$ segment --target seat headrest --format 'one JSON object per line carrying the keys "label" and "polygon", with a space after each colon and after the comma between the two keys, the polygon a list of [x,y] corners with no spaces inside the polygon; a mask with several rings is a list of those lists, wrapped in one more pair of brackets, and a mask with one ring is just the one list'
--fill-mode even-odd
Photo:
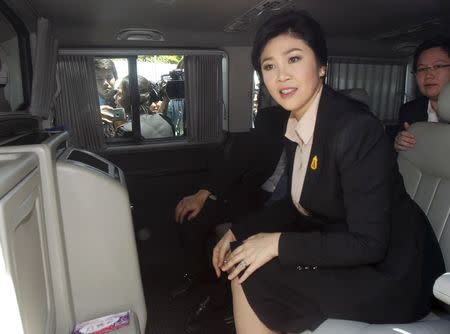
{"label": "seat headrest", "polygon": [[366,90],[362,88],[353,88],[349,89],[341,90],[340,92],[349,97],[353,99],[363,103],[369,106],[370,101],[369,100],[369,96]]}
{"label": "seat headrest", "polygon": [[408,131],[409,131],[414,135],[417,140],[414,149],[399,152],[399,157],[407,160],[411,162],[424,173],[430,175],[439,176],[443,178],[450,179],[450,158],[448,146],[450,142],[450,124],[443,123],[423,122],[419,122],[412,124]]}
{"label": "seat headrest", "polygon": [[439,96],[438,101],[438,110],[439,118],[445,122],[450,123],[450,83],[449,81],[442,89]]}
{"label": "seat headrest", "polygon": [[409,130],[415,137],[417,141],[414,149],[400,152],[399,157],[409,160],[423,172],[430,175],[440,176],[445,178],[450,179],[450,158],[448,146],[450,142],[450,124],[444,124],[450,122],[450,83],[447,83],[441,90],[438,101],[438,109],[439,117],[443,122],[436,123],[430,122],[419,122],[412,124]]}

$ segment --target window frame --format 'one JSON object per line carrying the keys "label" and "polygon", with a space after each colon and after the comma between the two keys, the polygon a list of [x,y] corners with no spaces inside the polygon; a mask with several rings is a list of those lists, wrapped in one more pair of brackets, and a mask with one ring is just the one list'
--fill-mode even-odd
{"label": "window frame", "polygon": [[24,23],[6,3],[2,0],[0,0],[0,11],[9,22],[17,35],[19,56],[20,58],[21,75],[23,96],[23,101],[21,107],[22,108],[16,111],[22,111],[28,109],[31,102],[31,92],[33,72],[32,69],[32,62],[30,41],[29,32]]}
{"label": "window frame", "polygon": [[[228,130],[229,112],[229,70],[228,72],[229,60],[228,55],[225,51],[217,49],[195,49],[161,48],[150,49],[136,48],[119,49],[111,48],[60,48],[57,55],[88,56],[99,58],[127,58],[130,79],[130,86],[133,81],[137,85],[137,56],[144,56],[173,55],[189,56],[194,55],[219,55],[223,57],[222,66],[223,94],[222,125],[223,130]],[[105,151],[112,151],[129,149],[139,147],[146,149],[150,147],[159,149],[167,147],[193,145],[204,145],[195,142],[191,142],[189,134],[178,137],[174,136],[165,138],[145,138],[140,136],[140,132],[133,131],[133,136],[129,138],[111,138],[105,141],[106,147]],[[133,109],[133,128],[140,128],[140,117],[135,117],[138,115],[137,106],[139,98],[132,95],[130,96]],[[207,145],[212,143],[203,143]]]}

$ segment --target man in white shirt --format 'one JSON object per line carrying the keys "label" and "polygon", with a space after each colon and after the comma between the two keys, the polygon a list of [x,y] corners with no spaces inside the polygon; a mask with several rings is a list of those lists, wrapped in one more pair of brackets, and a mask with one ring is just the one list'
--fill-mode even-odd
{"label": "man in white shirt", "polygon": [[437,105],[438,97],[441,90],[450,80],[450,37],[428,40],[419,45],[415,53],[413,63],[413,70],[416,78],[416,82],[419,90],[423,96],[407,103],[402,106],[399,112],[399,123],[405,128],[398,133],[395,139],[394,147],[398,151],[408,150],[414,147],[416,142],[414,137],[408,130],[411,124],[415,122],[425,121],[432,122],[439,122],[439,117]]}

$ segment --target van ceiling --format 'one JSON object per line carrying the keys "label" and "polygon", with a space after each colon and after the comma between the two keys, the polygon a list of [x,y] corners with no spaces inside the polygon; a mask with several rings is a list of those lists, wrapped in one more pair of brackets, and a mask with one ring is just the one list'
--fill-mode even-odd
{"label": "van ceiling", "polygon": [[[224,27],[262,1],[260,0],[118,0],[7,0],[14,8],[14,3],[27,2],[34,14],[48,18],[54,25],[57,37],[62,47],[92,46],[114,47],[118,46],[143,47],[214,47],[251,45],[255,29],[259,22],[271,14],[262,14],[254,21],[250,23],[248,31],[236,33],[224,33]],[[302,0],[291,2],[293,8],[306,10],[321,23],[327,36],[331,55],[396,56],[392,51],[393,46],[403,42],[418,42],[437,33],[450,33],[450,0],[365,0]],[[160,30],[165,36],[165,42],[116,41],[115,37],[118,31],[126,28],[148,28]]]}

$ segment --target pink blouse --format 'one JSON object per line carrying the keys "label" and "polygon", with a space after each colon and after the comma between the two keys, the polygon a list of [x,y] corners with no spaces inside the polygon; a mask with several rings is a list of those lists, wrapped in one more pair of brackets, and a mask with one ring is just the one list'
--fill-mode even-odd
{"label": "pink blouse", "polygon": [[[292,141],[297,143],[297,146],[294,159],[291,193],[291,197],[294,204],[300,213],[308,216],[308,212],[303,208],[299,202],[302,191],[312,145],[315,125],[319,103],[322,91],[322,86],[309,108],[304,114],[298,122],[292,114],[288,120],[285,137]],[[317,164],[317,159],[313,159],[310,165]]]}

